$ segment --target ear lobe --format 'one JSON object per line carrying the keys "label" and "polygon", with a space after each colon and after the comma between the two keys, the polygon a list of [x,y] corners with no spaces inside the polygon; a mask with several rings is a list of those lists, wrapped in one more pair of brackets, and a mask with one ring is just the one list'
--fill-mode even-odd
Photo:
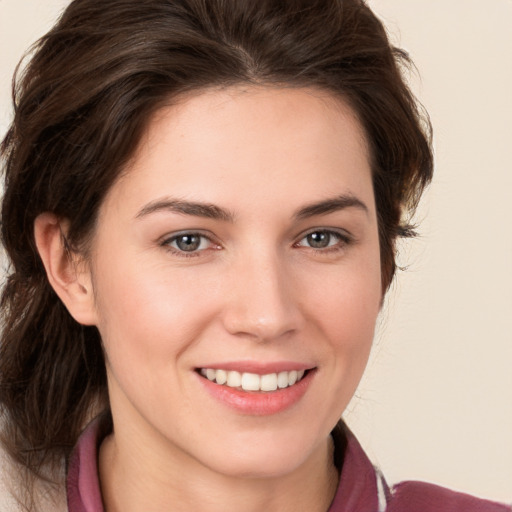
{"label": "ear lobe", "polygon": [[50,284],[75,320],[84,325],[97,325],[97,318],[91,276],[89,267],[80,256],[70,251],[66,246],[65,237],[67,230],[67,222],[53,214],[46,212],[36,218],[34,224],[34,232],[35,242]]}

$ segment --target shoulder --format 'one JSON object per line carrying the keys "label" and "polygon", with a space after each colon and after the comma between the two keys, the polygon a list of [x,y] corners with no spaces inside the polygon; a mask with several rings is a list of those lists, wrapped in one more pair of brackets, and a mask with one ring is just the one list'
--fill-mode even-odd
{"label": "shoulder", "polygon": [[390,488],[379,470],[372,463],[353,434],[344,423],[340,421],[332,433],[335,446],[335,463],[341,473],[338,489],[331,506],[328,512],[344,512],[348,511],[367,512],[450,512],[512,512],[512,506],[481,499],[462,493],[453,491],[440,486],[428,483],[415,481],[405,481]]}
{"label": "shoulder", "polygon": [[389,499],[388,506],[385,512],[504,512],[512,512],[512,506],[509,506],[477,498],[463,493],[452,491],[443,487],[428,483],[412,481],[406,481],[396,485],[391,489]]}

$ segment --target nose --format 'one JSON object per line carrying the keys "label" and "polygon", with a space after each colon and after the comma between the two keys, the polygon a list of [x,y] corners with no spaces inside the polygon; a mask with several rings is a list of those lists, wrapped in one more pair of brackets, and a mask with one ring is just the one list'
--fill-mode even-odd
{"label": "nose", "polygon": [[276,254],[263,255],[259,253],[248,258],[243,258],[232,267],[226,287],[227,304],[225,303],[223,318],[224,325],[227,331],[234,335],[247,337],[262,342],[274,340],[293,333],[300,329],[301,319],[299,303],[292,274]]}

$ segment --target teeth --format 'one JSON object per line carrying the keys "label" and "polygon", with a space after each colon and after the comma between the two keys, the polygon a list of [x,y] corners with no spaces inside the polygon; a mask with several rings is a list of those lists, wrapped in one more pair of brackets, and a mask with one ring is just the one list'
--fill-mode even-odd
{"label": "teeth", "polygon": [[240,387],[242,382],[241,374],[239,372],[235,371],[229,371],[227,375],[227,386],[232,387]]}
{"label": "teeth", "polygon": [[260,375],[252,373],[242,373],[235,371],[228,371],[219,369],[203,368],[199,372],[209,380],[220,385],[226,385],[230,387],[243,389],[245,391],[273,391],[291,386],[300,381],[305,374],[305,370],[296,371],[296,370]]}
{"label": "teeth", "polygon": [[260,376],[256,374],[248,373],[242,373],[241,385],[243,390],[248,391],[260,391]]}
{"label": "teeth", "polygon": [[289,386],[288,372],[284,371],[280,372],[277,376],[277,383],[279,388],[285,388]]}
{"label": "teeth", "polygon": [[273,391],[277,389],[278,385],[278,379],[277,374],[273,373],[275,374],[268,374],[261,376],[260,390],[264,391]]}
{"label": "teeth", "polygon": [[227,381],[227,372],[223,370],[219,370],[215,371],[214,369],[215,373],[215,381],[219,384],[225,384]]}

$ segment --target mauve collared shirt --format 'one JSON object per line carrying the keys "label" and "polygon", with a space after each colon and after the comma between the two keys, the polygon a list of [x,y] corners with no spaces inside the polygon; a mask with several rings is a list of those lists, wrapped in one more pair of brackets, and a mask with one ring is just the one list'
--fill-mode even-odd
{"label": "mauve collared shirt", "polygon": [[[333,432],[335,444],[335,464],[342,471],[337,491],[328,512],[512,512],[512,507],[476,498],[434,485],[421,482],[404,482],[389,489],[381,475],[374,467],[351,432],[341,422]],[[110,432],[106,423],[97,418],[85,430],[81,436],[69,461],[67,483],[67,499],[69,512],[105,512],[103,505],[98,476],[98,449],[102,439]]]}

